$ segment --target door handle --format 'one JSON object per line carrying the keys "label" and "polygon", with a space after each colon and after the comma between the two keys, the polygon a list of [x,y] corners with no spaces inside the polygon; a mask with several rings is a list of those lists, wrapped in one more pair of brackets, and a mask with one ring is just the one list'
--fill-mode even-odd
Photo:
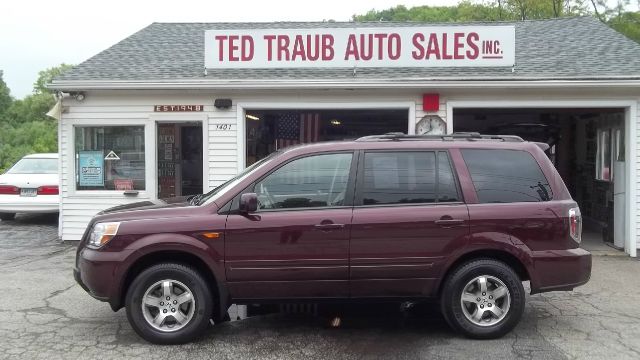
{"label": "door handle", "polygon": [[344,224],[326,223],[324,224],[318,224],[314,226],[317,229],[324,231],[329,231],[333,230],[340,229],[344,228],[346,226]]}
{"label": "door handle", "polygon": [[461,219],[443,218],[445,219],[434,220],[435,224],[439,226],[446,227],[454,226],[463,224],[465,220]]}

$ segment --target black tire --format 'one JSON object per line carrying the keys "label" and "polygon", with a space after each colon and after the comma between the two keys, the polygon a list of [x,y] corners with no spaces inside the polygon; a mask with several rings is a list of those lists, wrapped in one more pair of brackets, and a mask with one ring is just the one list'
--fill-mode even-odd
{"label": "black tire", "polygon": [[[468,337],[478,339],[492,339],[501,337],[510,331],[518,324],[524,311],[526,295],[521,280],[511,267],[502,262],[490,259],[478,259],[463,264],[453,271],[450,276],[446,279],[441,296],[441,310],[446,321],[456,331]],[[465,316],[461,302],[462,293],[466,285],[475,278],[484,275],[496,278],[502,282],[508,288],[510,299],[510,306],[503,318],[495,324],[486,326],[481,326],[474,323]]]}
{"label": "black tire", "polygon": [[[171,263],[162,263],[147,268],[137,276],[128,289],[125,302],[128,320],[136,333],[149,342],[159,344],[180,344],[189,342],[199,336],[208,328],[214,307],[213,297],[207,281],[195,269],[181,264]],[[164,332],[154,328],[145,319],[142,308],[142,298],[148,288],[157,282],[168,279],[177,281],[187,286],[193,295],[195,302],[195,309],[192,317],[181,329],[171,332]]]}
{"label": "black tire", "polygon": [[0,220],[5,221],[13,220],[14,219],[16,214],[14,213],[0,213]]}

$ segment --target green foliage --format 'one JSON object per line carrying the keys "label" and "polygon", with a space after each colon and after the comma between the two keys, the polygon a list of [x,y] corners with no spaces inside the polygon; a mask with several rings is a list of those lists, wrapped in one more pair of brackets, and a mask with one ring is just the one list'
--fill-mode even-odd
{"label": "green foliage", "polygon": [[363,15],[353,15],[352,19],[359,22],[364,21],[402,21],[439,22],[501,21],[506,21],[551,18],[573,16],[593,15],[613,28],[640,43],[640,12],[626,12],[630,0],[618,0],[614,6],[610,7],[608,1],[604,0],[492,0],[478,1],[462,0],[455,6],[418,6],[410,8],[401,5],[384,10],[371,10]]}
{"label": "green foliage", "polygon": [[45,70],[39,72],[37,81],[34,84],[34,94],[45,94],[52,92],[45,86],[52,81],[55,77],[60,75],[66,71],[70,70],[74,66],[67,64],[63,63],[56,67],[49,68]]}
{"label": "green foliage", "polygon": [[10,91],[3,79],[3,73],[0,69],[0,117],[3,115],[10,106],[13,100],[10,94]]}
{"label": "green foliage", "polygon": [[0,77],[0,173],[4,171],[19,159],[25,155],[33,153],[50,152],[57,152],[57,121],[45,115],[54,106],[55,100],[50,91],[46,88],[46,84],[54,77],[71,68],[70,65],[63,64],[60,66],[40,71],[38,79],[34,84],[33,94],[19,100],[15,100],[9,96],[9,90]]}

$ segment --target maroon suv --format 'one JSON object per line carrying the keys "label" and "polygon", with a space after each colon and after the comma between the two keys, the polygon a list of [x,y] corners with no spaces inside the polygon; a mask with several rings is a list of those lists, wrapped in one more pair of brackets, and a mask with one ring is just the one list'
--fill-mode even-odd
{"label": "maroon suv", "polygon": [[440,136],[413,136],[390,134],[349,141],[312,144],[283,149],[260,161],[216,189],[183,202],[149,201],[108,209],[93,218],[78,248],[74,275],[79,284],[95,298],[109,302],[114,311],[124,306],[133,329],[146,340],[157,343],[183,343],[202,333],[210,323],[224,321],[230,303],[247,304],[287,301],[336,301],[370,299],[409,301],[430,298],[439,299],[444,317],[453,328],[472,338],[494,338],[505,334],[517,325],[526,304],[522,281],[530,281],[531,293],[572,289],[589,281],[592,255],[580,248],[581,213],[545,152],[546,145],[523,141],[520,137],[459,134]]}

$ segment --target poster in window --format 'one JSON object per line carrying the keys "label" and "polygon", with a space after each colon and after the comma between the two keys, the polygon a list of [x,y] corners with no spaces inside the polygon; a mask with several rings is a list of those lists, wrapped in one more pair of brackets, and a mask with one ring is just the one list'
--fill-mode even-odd
{"label": "poster in window", "polygon": [[79,186],[104,186],[104,160],[102,151],[79,151]]}

